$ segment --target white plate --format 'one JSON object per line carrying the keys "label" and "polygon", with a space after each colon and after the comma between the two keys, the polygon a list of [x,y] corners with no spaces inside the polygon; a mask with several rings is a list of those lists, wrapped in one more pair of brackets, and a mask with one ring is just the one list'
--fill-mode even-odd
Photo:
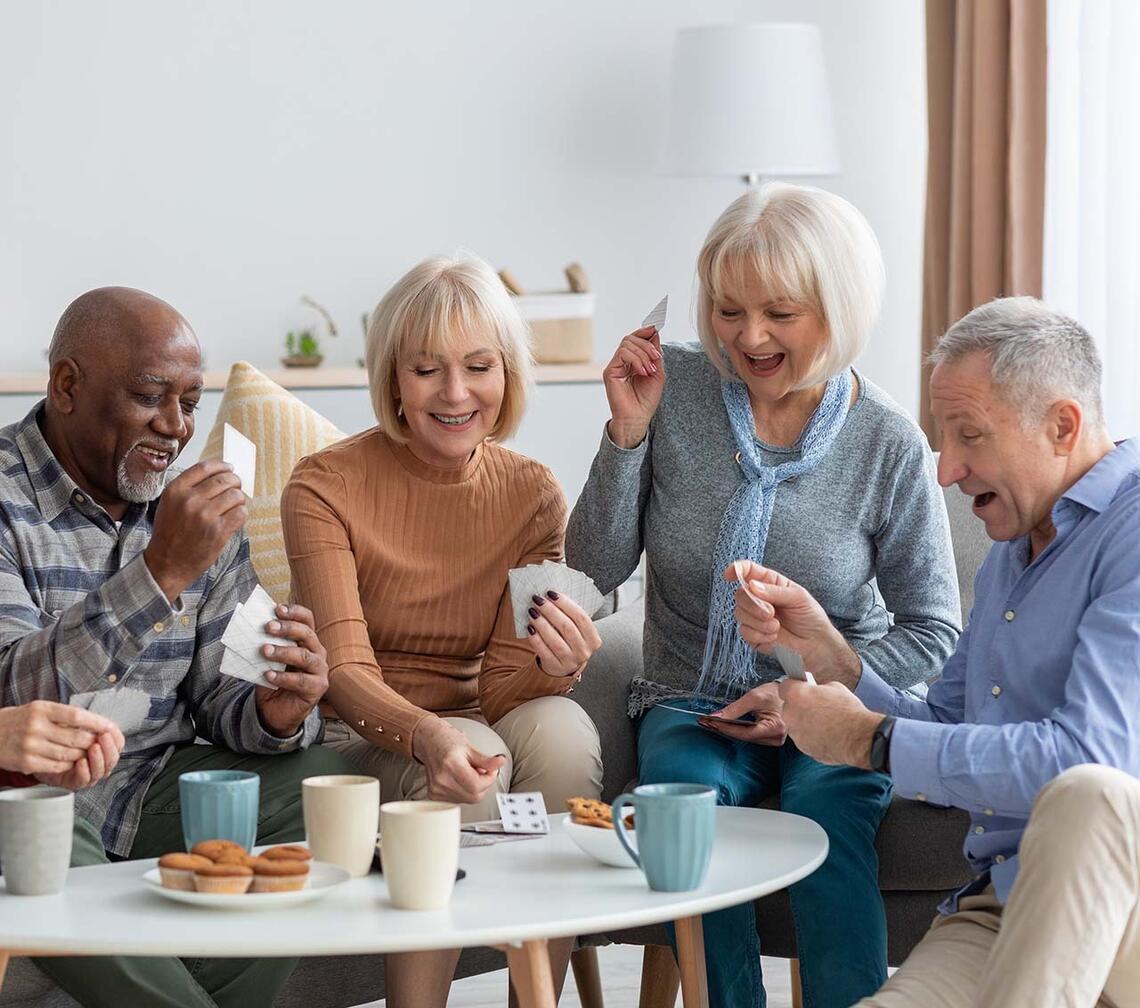
{"label": "white plate", "polygon": [[223,894],[172,889],[162,886],[159,869],[155,867],[144,873],[142,879],[150,889],[173,901],[218,909],[259,910],[306,902],[319,898],[350,879],[350,873],[339,866],[323,862],[312,861],[307,887],[299,890],[282,892]]}
{"label": "white plate", "polygon": [[[637,866],[618,839],[616,830],[583,825],[575,822],[568,816],[563,821],[563,828],[578,847],[584,852],[601,863],[618,868],[632,868]],[[636,833],[626,832],[636,850]]]}

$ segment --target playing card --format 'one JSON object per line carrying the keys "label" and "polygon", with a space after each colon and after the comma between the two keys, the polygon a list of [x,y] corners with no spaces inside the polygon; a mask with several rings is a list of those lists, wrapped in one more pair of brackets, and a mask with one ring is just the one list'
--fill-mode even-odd
{"label": "playing card", "polygon": [[593,581],[588,576],[565,565],[551,561],[545,561],[541,564],[512,569],[508,573],[516,636],[522,638],[527,637],[527,625],[531,620],[528,609],[534,607],[533,596],[543,597],[551,590],[570,598],[591,616],[600,608],[604,600]]}
{"label": "playing card", "polygon": [[[710,703],[709,710],[694,709],[680,704],[663,701],[658,703],[654,706],[672,711],[690,715],[699,719],[709,716],[715,708]],[[723,717],[715,719],[721,723],[733,725],[753,726],[757,723],[755,717],[730,718]]]}
{"label": "playing card", "polygon": [[810,671],[806,670],[803,660],[799,653],[781,644],[775,644],[772,653],[779,663],[784,673],[786,678],[798,680],[816,686],[816,681]]}
{"label": "playing card", "polygon": [[144,691],[126,687],[120,687],[86,693],[76,694],[71,697],[69,704],[84,707],[115,722],[124,734],[132,733],[142,726],[150,709],[150,696]]}
{"label": "playing card", "polygon": [[265,670],[283,671],[286,664],[265,658],[261,653],[261,647],[266,644],[277,645],[287,642],[286,638],[270,635],[265,629],[266,623],[277,618],[273,599],[258,584],[246,601],[237,606],[222,637],[224,651],[220,671],[224,674],[229,675],[272,688],[277,688],[264,677]]}
{"label": "playing card", "polygon": [[254,495],[256,466],[256,445],[228,423],[223,428],[223,446],[222,457],[224,461],[232,465],[241,482],[241,487],[246,496],[252,499]]}
{"label": "playing card", "polygon": [[668,295],[665,295],[658,303],[642,322],[642,327],[654,326],[659,333],[665,324],[667,311]]}
{"label": "playing card", "polygon": [[496,797],[500,812],[504,832],[511,833],[544,834],[549,832],[549,822],[542,794],[538,792],[521,792],[510,794],[497,794]]}

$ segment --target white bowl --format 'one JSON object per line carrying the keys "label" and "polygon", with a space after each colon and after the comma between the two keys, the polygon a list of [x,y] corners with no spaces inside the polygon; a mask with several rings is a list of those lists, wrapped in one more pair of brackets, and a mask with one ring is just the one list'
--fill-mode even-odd
{"label": "white bowl", "polygon": [[[574,822],[568,815],[563,822],[564,830],[581,850],[601,863],[618,868],[632,868],[637,867],[621,843],[614,829],[581,825]],[[636,833],[627,830],[627,834],[636,849]]]}

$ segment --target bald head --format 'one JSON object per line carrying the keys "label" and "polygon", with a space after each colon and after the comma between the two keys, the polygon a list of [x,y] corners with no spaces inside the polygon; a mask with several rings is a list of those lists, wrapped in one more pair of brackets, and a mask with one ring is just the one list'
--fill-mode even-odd
{"label": "bald head", "polygon": [[91,361],[116,362],[136,351],[147,351],[155,341],[166,341],[173,337],[189,338],[196,343],[197,339],[185,318],[165,301],[143,291],[126,287],[105,287],[93,289],[79,296],[64,311],[57,324],[48,350],[49,366],[53,368],[58,361],[69,358],[81,363]]}
{"label": "bald head", "polygon": [[75,482],[118,521],[129,504],[149,502],[161,492],[168,468],[194,433],[194,415],[203,386],[200,343],[185,318],[169,304],[140,290],[109,286],[86,292],[69,305],[58,322],[49,348],[50,368],[48,394],[41,422],[44,437],[59,463]]}

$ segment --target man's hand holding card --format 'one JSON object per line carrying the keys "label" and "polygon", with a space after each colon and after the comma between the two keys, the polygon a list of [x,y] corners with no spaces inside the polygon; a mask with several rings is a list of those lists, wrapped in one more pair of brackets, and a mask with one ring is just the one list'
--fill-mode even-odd
{"label": "man's hand holding card", "polygon": [[222,639],[224,650],[220,672],[255,683],[258,711],[263,724],[272,734],[288,738],[296,733],[328,688],[328,670],[325,650],[317,638],[313,614],[307,608],[297,605],[278,605],[257,585],[247,601],[236,608]]}
{"label": "man's hand holding card", "polygon": [[517,636],[527,640],[540,667],[552,677],[575,675],[602,643],[591,618],[605,600],[587,575],[561,564],[545,561],[539,564],[513,569],[508,574]]}

